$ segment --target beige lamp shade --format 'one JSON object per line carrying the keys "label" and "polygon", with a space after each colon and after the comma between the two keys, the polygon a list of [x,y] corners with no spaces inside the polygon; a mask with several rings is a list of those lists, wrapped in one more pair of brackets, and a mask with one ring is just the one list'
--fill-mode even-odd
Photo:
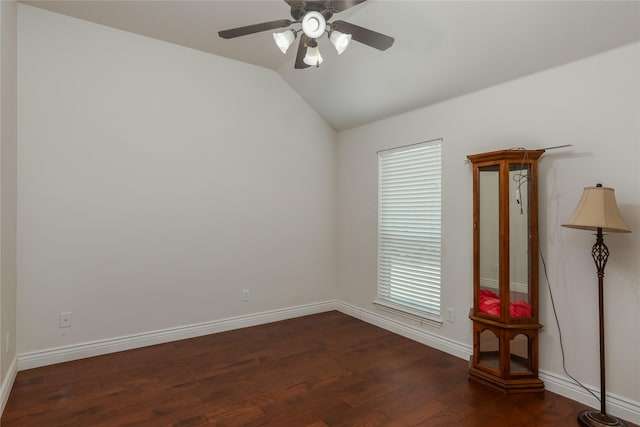
{"label": "beige lamp shade", "polygon": [[629,232],[631,231],[624,222],[618,209],[613,188],[599,186],[595,187],[585,187],[584,191],[577,207],[567,223],[561,226],[572,228],[590,230],[596,230],[600,228],[605,232]]}

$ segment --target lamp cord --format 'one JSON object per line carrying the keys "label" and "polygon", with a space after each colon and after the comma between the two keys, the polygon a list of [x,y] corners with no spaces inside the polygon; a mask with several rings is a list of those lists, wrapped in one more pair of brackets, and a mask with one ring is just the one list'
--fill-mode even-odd
{"label": "lamp cord", "polygon": [[543,254],[540,243],[539,238],[538,239],[539,252],[543,267],[544,274],[549,292],[552,308],[553,313],[555,318],[556,324],[558,330],[560,347],[561,351],[562,361],[562,366],[564,373],[576,383],[590,394],[597,400],[600,402],[600,398],[568,372],[566,365],[565,354],[562,335],[560,324],[557,313],[554,299],[548,275],[547,270],[546,263]]}

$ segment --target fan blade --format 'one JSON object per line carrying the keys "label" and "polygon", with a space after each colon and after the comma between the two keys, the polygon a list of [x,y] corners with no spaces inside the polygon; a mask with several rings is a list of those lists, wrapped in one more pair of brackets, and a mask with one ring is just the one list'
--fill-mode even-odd
{"label": "fan blade", "polygon": [[303,62],[303,60],[306,54],[306,48],[308,43],[310,39],[302,32],[301,35],[298,48],[295,63],[295,67],[293,68],[300,69],[309,68],[309,65]]}
{"label": "fan blade", "polygon": [[264,31],[280,28],[286,27],[290,26],[293,22],[289,20],[275,20],[277,21],[272,21],[245,26],[227,30],[219,31],[218,33],[221,38],[228,39],[251,34]]}
{"label": "fan blade", "polygon": [[329,5],[331,9],[332,9],[334,13],[338,13],[357,5],[367,0],[334,0],[329,2]]}
{"label": "fan blade", "polygon": [[352,39],[379,50],[385,50],[392,46],[394,42],[394,38],[357,25],[342,21],[335,21],[331,23],[331,29],[339,31],[343,33],[351,34]]}

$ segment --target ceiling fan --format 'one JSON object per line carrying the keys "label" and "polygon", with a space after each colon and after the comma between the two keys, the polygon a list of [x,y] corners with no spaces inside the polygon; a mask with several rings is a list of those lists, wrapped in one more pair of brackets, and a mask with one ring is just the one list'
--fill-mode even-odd
{"label": "ceiling fan", "polygon": [[394,38],[354,24],[339,20],[328,22],[334,14],[344,11],[367,0],[284,0],[290,7],[293,20],[285,19],[260,23],[226,30],[219,31],[219,36],[225,39],[229,39],[264,31],[288,27],[294,24],[301,24],[301,30],[289,29],[282,32],[273,33],[274,40],[284,54],[295,40],[298,34],[301,33],[295,63],[295,69],[303,69],[314,65],[318,67],[323,60],[318,49],[317,40],[326,33],[339,54],[343,52],[352,39],[379,50],[387,50],[394,42]]}

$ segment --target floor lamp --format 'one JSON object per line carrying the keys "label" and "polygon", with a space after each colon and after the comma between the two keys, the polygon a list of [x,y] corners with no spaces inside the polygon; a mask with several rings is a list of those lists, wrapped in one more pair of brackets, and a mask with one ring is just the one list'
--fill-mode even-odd
{"label": "floor lamp", "polygon": [[609,253],[608,249],[603,240],[603,232],[630,232],[620,214],[615,200],[614,189],[597,184],[597,187],[586,187],[575,211],[564,226],[565,227],[596,231],[596,242],[592,248],[592,256],[597,268],[599,299],[599,330],[600,352],[600,379],[601,407],[600,411],[591,410],[581,411],[578,415],[578,421],[580,425],[588,427],[619,426],[627,427],[624,422],[606,413],[605,364],[604,306],[603,301],[603,285],[604,271]]}

